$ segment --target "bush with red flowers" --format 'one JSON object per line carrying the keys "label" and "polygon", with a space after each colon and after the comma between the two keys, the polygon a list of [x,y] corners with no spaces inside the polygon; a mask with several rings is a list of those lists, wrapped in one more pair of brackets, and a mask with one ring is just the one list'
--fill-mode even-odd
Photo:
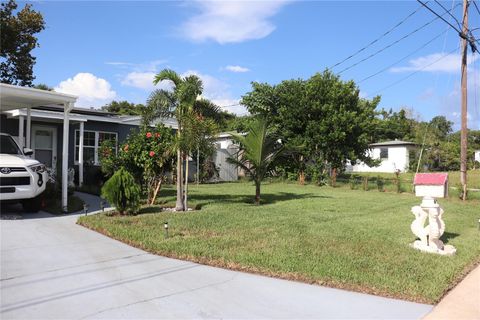
{"label": "bush with red flowers", "polygon": [[[174,136],[172,130],[162,125],[160,125],[155,128],[145,128],[140,131],[132,131],[123,145],[118,148],[119,152],[101,152],[102,171],[108,176],[112,175],[118,170],[123,167],[132,174],[137,182],[141,184],[147,195],[149,203],[153,204],[158,193],[167,171],[171,171],[174,159]],[[106,149],[112,150],[112,145],[105,145]]]}

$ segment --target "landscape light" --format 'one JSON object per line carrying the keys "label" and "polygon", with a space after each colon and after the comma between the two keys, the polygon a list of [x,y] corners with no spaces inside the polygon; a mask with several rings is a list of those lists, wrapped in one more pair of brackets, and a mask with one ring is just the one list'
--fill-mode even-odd
{"label": "landscape light", "polygon": [[168,222],[164,222],[165,237],[166,238],[168,238]]}
{"label": "landscape light", "polygon": [[104,212],[105,206],[105,202],[106,201],[102,200],[100,202],[100,207],[102,211],[103,212]]}
{"label": "landscape light", "polygon": [[88,211],[88,205],[84,203],[83,205],[83,209],[85,216],[87,215]]}

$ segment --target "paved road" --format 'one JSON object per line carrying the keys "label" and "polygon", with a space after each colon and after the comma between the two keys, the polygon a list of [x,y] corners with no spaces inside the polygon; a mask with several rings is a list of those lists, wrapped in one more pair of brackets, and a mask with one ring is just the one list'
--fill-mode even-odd
{"label": "paved road", "polygon": [[1,220],[1,301],[0,318],[5,319],[41,319],[67,318],[71,319],[152,318],[356,318],[404,318],[419,319],[431,310],[432,306],[407,302],[242,273],[152,255],[96,233],[75,224],[76,216],[54,217],[44,214],[38,216],[28,214],[24,220]]}

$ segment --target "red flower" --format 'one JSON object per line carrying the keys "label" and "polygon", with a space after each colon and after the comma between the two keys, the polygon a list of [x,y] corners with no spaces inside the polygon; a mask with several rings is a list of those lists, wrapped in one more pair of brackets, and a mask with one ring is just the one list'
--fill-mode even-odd
{"label": "red flower", "polygon": [[129,148],[129,145],[128,144],[124,146],[124,151],[127,152]]}
{"label": "red flower", "polygon": [[155,133],[155,137],[158,138],[160,137],[160,133]]}
{"label": "red flower", "polygon": [[150,151],[149,154],[150,157],[152,157],[156,154],[155,153],[154,151]]}
{"label": "red flower", "polygon": [[149,132],[147,132],[146,135],[147,138],[151,138],[152,136],[153,135]]}

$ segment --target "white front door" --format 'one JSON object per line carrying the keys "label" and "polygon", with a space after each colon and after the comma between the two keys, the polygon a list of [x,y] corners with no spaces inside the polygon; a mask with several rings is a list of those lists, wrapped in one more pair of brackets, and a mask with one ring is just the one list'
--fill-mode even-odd
{"label": "white front door", "polygon": [[56,172],[57,152],[57,129],[54,127],[36,125],[32,125],[32,148],[34,152],[33,156],[35,159],[44,164],[54,172]]}

